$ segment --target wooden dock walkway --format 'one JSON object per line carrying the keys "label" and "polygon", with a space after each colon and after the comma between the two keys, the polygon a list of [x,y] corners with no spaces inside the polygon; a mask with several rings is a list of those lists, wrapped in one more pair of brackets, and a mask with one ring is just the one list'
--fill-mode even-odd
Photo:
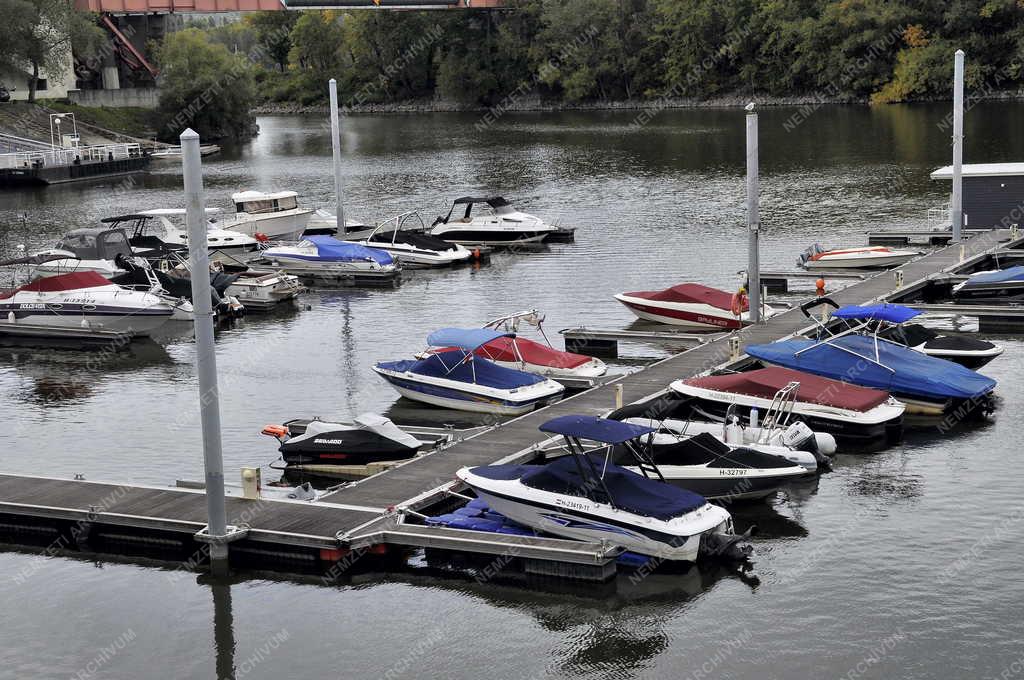
{"label": "wooden dock walkway", "polygon": [[[796,307],[740,332],[728,334],[546,407],[471,436],[435,453],[428,454],[330,493],[317,502],[227,498],[228,521],[246,530],[237,547],[242,552],[284,553],[298,551],[303,558],[331,565],[354,551],[388,543],[409,546],[460,547],[465,550],[495,554],[514,549],[517,555],[606,568],[612,558],[605,546],[552,539],[495,536],[405,524],[400,521],[405,509],[412,510],[444,497],[458,468],[528,458],[536,446],[550,438],[538,431],[539,424],[557,416],[569,414],[600,415],[614,408],[617,386],[622,386],[624,404],[644,399],[663,391],[674,380],[689,377],[730,363],[730,338],[738,337],[741,345],[771,342],[801,331],[811,324]],[[0,474],[0,539],[17,543],[30,534],[67,536],[69,523],[118,541],[179,541],[186,552],[200,544],[194,537],[206,524],[205,496],[201,491]],[[858,304],[904,295],[923,286],[937,274],[954,271],[1000,248],[1024,246],[1024,237],[1007,245],[991,235],[970,240],[964,247],[948,246],[900,267],[905,285],[897,290],[893,271],[880,273],[828,294],[840,304]]]}

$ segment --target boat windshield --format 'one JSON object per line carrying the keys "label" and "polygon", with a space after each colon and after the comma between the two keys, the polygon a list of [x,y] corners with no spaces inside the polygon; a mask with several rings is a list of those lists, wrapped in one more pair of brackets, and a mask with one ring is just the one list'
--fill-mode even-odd
{"label": "boat windshield", "polygon": [[119,254],[129,257],[133,255],[131,247],[123,231],[119,229],[99,232],[89,231],[72,231],[65,235],[57,244],[57,249],[71,251],[80,259],[107,259],[112,260]]}

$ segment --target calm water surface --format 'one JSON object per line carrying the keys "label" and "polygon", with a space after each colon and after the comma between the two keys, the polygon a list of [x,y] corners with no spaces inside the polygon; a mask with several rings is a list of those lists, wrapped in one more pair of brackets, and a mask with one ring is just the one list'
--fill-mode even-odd
{"label": "calm water surface", "polygon": [[[1024,341],[1006,338],[1006,354],[985,372],[1000,381],[1001,406],[993,423],[943,436],[932,427],[912,431],[902,445],[871,456],[840,456],[836,471],[741,513],[762,527],[753,579],[718,570],[656,575],[635,584],[622,578],[614,595],[544,593],[433,575],[423,570],[336,586],[253,577],[225,586],[164,567],[1,552],[0,678],[57,677],[344,677],[630,678],[635,677],[1001,677],[1024,657],[1024,585],[1017,576],[1024,526],[1017,469],[1020,453]],[[610,297],[621,290],[661,287],[689,279],[735,289],[745,261],[742,112],[666,111],[637,131],[626,113],[507,115],[489,130],[477,131],[473,115],[355,117],[344,120],[345,182],[348,214],[371,221],[417,207],[430,220],[459,194],[503,193],[522,209],[577,228],[577,241],[536,254],[499,256],[482,268],[410,273],[398,291],[313,291],[292,311],[248,319],[218,333],[226,469],[270,462],[276,456],[271,441],[258,434],[264,424],[304,415],[344,416],[394,409],[396,394],[368,370],[373,361],[408,357],[437,326],[478,324],[502,313],[535,306],[546,313],[549,333],[574,324],[622,328],[633,317]],[[0,471],[163,485],[202,476],[192,345],[186,334],[109,360],[34,351],[0,353]],[[822,109],[792,131],[783,129],[791,108],[761,113],[762,195],[765,267],[788,269],[806,245],[862,243],[864,230],[890,227],[923,228],[927,209],[943,201],[949,188],[927,179],[948,158],[948,133],[939,128],[946,106]],[[180,171],[168,164],[126,186],[103,183],[0,194],[0,251],[47,246],[66,229],[142,208],[182,206]],[[329,135],[320,120],[266,116],[259,138],[205,162],[208,204],[227,209],[234,190],[292,188],[314,202],[331,195]],[[1024,159],[1022,104],[985,104],[971,109],[967,129],[969,163]],[[664,353],[664,347],[634,346],[615,370]]]}

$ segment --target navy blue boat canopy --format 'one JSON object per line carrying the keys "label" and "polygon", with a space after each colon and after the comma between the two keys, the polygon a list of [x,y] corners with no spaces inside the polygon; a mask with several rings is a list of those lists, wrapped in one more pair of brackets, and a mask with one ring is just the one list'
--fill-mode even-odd
{"label": "navy blue boat canopy", "polygon": [[358,244],[340,241],[329,236],[319,235],[304,236],[304,240],[315,245],[319,256],[325,259],[337,261],[359,261],[372,260],[382,265],[392,264],[394,261],[392,256],[386,251],[379,249],[366,247]]}
{"label": "navy blue boat canopy", "polygon": [[646,435],[656,431],[652,428],[594,416],[578,415],[569,415],[555,418],[544,423],[539,427],[540,431],[572,437],[576,437],[608,444],[620,444]]}
{"label": "navy blue boat canopy", "polygon": [[469,329],[455,328],[443,328],[430,334],[427,339],[428,344],[433,347],[457,347],[470,352],[487,343],[502,337],[515,337],[515,333],[507,333],[485,328],[473,328]]}
{"label": "navy blue boat canopy", "polygon": [[968,287],[979,284],[1001,283],[1015,281],[1024,281],[1024,266],[1014,266],[1007,269],[979,274],[970,277],[964,285]]}
{"label": "navy blue boat canopy", "polygon": [[879,320],[898,324],[903,323],[921,314],[921,312],[902,305],[885,303],[872,305],[850,305],[844,306],[832,312],[833,317],[852,320]]}
{"label": "navy blue boat canopy", "polygon": [[472,362],[464,362],[464,353],[454,350],[429,355],[420,360],[405,360],[377,363],[378,367],[401,373],[408,371],[423,376],[442,378],[469,384],[474,384],[506,390],[518,388],[542,382],[547,380],[542,376],[498,365],[485,359],[477,358]]}

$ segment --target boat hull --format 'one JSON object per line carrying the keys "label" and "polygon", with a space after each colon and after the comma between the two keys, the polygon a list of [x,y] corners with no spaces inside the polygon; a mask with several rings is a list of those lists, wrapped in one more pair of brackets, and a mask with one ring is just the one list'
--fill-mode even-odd
{"label": "boat hull", "polygon": [[217,225],[220,229],[236,231],[254,238],[257,233],[265,235],[270,241],[298,241],[305,230],[313,211],[306,209],[297,209],[290,211],[257,215],[244,215]]}
{"label": "boat hull", "polygon": [[117,333],[144,336],[164,325],[172,317],[173,309],[168,305],[162,305],[146,308],[130,308],[97,304],[81,304],[55,303],[61,306],[59,313],[55,312],[51,303],[30,303],[6,302],[0,304],[0,315],[6,322],[13,315],[16,323],[22,323],[53,328],[86,327],[109,330]]}
{"label": "boat hull", "polygon": [[478,229],[446,229],[442,230],[434,229],[429,234],[445,241],[465,246],[482,245],[505,247],[519,244],[538,243],[542,241],[552,232],[548,229],[520,231],[500,228],[488,229],[476,228]]}
{"label": "boat hull", "polygon": [[856,257],[827,257],[816,260],[809,260],[804,263],[804,268],[812,270],[821,269],[825,270],[836,269],[863,269],[882,268],[899,266],[909,261],[918,255],[918,253],[907,253],[909,254],[884,256],[879,255]]}
{"label": "boat hull", "polygon": [[[651,300],[618,293],[615,298],[641,319],[671,325],[703,330],[718,329],[738,329],[749,322],[749,312],[745,312],[738,318],[729,312],[710,305],[695,303],[683,303]],[[775,311],[767,307],[765,316],[771,316]]]}
{"label": "boat hull", "polygon": [[[762,499],[774,493],[791,481],[802,478],[805,473],[781,475],[770,471],[758,470],[746,470],[734,468],[713,468],[695,469],[682,466],[658,465],[666,482],[701,495],[710,500],[729,501],[755,500]],[[626,468],[637,472],[634,468]]]}
{"label": "boat hull", "polygon": [[559,400],[563,390],[561,386],[550,381],[512,391],[478,387],[474,390],[472,385],[448,380],[426,380],[410,372],[400,373],[374,366],[374,370],[382,377],[402,396],[412,400],[454,410],[510,416],[521,415]]}

